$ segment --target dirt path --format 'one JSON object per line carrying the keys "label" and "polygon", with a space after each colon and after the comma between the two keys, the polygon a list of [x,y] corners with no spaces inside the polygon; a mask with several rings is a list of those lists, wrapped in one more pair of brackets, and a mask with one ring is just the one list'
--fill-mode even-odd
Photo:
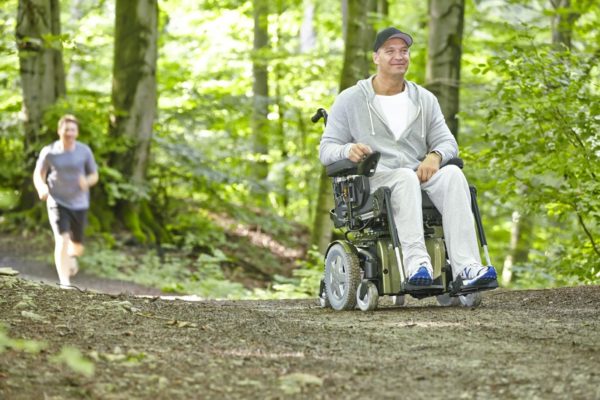
{"label": "dirt path", "polygon": [[[128,293],[136,295],[156,296],[165,295],[160,290],[146,287],[129,282],[118,280],[101,278],[89,274],[84,271],[80,271],[71,281],[72,285],[82,290],[96,291],[102,293],[113,294]],[[49,264],[41,262],[29,260],[25,260],[12,256],[0,254],[0,268],[11,268],[20,272],[19,276],[26,279],[47,284],[53,286],[58,286],[58,279],[55,267]]]}
{"label": "dirt path", "polygon": [[[224,399],[283,399],[291,398],[356,399],[361,398],[460,399],[600,399],[600,286],[532,291],[497,291],[484,294],[483,305],[475,309],[439,307],[429,300],[409,302],[408,306],[399,308],[384,302],[376,312],[337,312],[318,308],[315,300],[265,301],[221,301],[187,302],[62,290],[13,277],[0,277],[0,319],[10,337],[40,340],[46,343],[47,349],[37,355],[8,349],[0,357],[0,398],[13,399],[47,398],[138,399]],[[53,360],[65,344],[78,348],[95,366],[94,375],[87,377]]]}
{"label": "dirt path", "polygon": [[[53,251],[51,241],[43,242],[41,246],[39,240],[33,244],[28,240],[21,240],[17,237],[0,233],[0,268],[10,268],[18,271],[21,278],[57,287],[59,282],[55,266],[51,263],[40,261],[44,256],[49,258]],[[71,281],[72,285],[79,289],[111,294],[127,293],[136,295],[155,296],[166,295],[158,289],[147,287],[130,282],[120,280],[101,278],[90,274],[82,269]]]}

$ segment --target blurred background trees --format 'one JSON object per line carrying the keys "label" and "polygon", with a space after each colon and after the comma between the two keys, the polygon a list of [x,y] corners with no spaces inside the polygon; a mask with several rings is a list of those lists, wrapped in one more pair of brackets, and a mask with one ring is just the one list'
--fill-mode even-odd
{"label": "blurred background trees", "polygon": [[[448,123],[459,140],[469,180],[477,186],[493,262],[503,271],[505,285],[542,286],[600,282],[600,133],[598,60],[600,56],[600,9],[593,0],[549,0],[355,1],[248,1],[0,0],[0,52],[0,230],[38,232],[47,229],[42,205],[35,199],[30,182],[36,153],[55,137],[56,121],[65,112],[75,113],[81,121],[80,140],[92,146],[100,167],[101,185],[94,189],[89,233],[101,243],[95,254],[110,257],[99,250],[125,243],[154,248],[162,266],[181,281],[234,280],[248,287],[258,282],[274,282],[290,291],[313,290],[306,271],[313,269],[318,276],[319,253],[309,251],[311,243],[321,249],[332,234],[327,214],[332,195],[317,158],[322,125],[311,125],[310,118],[318,106],[328,109],[339,91],[372,72],[371,46],[376,31],[392,24],[414,35],[408,78],[437,93]],[[171,253],[184,255],[166,268]]]}

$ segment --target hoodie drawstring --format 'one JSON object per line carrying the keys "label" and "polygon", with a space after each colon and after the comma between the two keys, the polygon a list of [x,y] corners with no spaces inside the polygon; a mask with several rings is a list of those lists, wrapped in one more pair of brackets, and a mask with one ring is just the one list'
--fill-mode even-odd
{"label": "hoodie drawstring", "polygon": [[374,126],[371,110],[371,105],[370,103],[367,95],[365,95],[366,98],[368,111],[370,120],[371,130],[371,135],[375,135]]}
{"label": "hoodie drawstring", "polygon": [[423,100],[419,99],[420,106],[421,120],[421,135],[423,140],[425,137],[425,120],[423,112],[423,106],[422,101]]}

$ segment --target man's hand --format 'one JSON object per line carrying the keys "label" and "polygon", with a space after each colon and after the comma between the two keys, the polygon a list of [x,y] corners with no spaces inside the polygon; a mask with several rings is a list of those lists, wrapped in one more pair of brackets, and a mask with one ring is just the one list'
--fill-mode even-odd
{"label": "man's hand", "polygon": [[88,191],[90,186],[86,176],[82,175],[80,175],[79,180],[79,185],[82,191]]}
{"label": "man's hand", "polygon": [[441,162],[441,158],[439,154],[435,153],[429,153],[426,157],[417,168],[417,175],[421,183],[427,182],[434,174],[438,172]]}
{"label": "man's hand", "polygon": [[43,185],[38,191],[39,200],[46,201],[49,195],[49,190],[47,185]]}
{"label": "man's hand", "polygon": [[79,185],[82,191],[88,191],[90,187],[94,186],[98,181],[99,180],[99,176],[97,172],[94,172],[86,176],[82,175],[79,178]]}
{"label": "man's hand", "polygon": [[360,143],[356,143],[351,146],[348,158],[354,162],[359,162],[365,159],[368,155],[372,153],[372,149],[368,145]]}

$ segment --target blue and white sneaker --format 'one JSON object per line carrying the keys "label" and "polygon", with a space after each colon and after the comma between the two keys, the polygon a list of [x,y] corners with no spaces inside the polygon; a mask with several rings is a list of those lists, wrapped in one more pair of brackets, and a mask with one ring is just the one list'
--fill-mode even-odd
{"label": "blue and white sneaker", "polygon": [[497,274],[495,268],[492,266],[483,267],[485,266],[469,266],[463,269],[463,270],[460,274],[462,281],[463,286],[470,286],[489,283],[497,280]]}
{"label": "blue and white sneaker", "polygon": [[433,283],[432,275],[426,265],[423,264],[408,278],[407,283],[411,285],[420,286],[429,286]]}

